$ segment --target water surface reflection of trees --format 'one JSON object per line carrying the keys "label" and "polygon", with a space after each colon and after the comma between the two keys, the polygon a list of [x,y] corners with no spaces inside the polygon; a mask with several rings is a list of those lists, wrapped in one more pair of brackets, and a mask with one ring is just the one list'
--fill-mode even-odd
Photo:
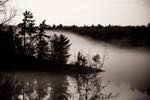
{"label": "water surface reflection of trees", "polygon": [[[58,75],[52,76],[54,77],[47,75],[50,77],[45,79],[44,80],[44,76],[40,77],[38,76],[34,78],[33,77],[29,79],[22,78],[16,76],[20,76],[19,74],[12,77],[12,75],[10,76],[6,73],[4,74],[3,72],[3,75],[8,75],[4,80],[0,82],[0,95],[1,99],[6,100],[109,100],[114,97],[114,94],[110,92],[111,93],[106,93],[103,91],[106,86],[100,77],[95,76],[96,74],[89,75],[85,75],[81,74],[75,75],[77,77],[71,77],[76,80],[75,81],[69,80],[68,75]],[[71,85],[71,86],[75,87],[72,91],[70,88],[70,83]],[[40,73],[36,73],[37,76]],[[28,76],[24,75],[22,76],[26,77]]]}
{"label": "water surface reflection of trees", "polygon": [[[84,73],[86,72],[75,74],[59,74],[57,73],[53,74],[41,72],[42,73],[32,72],[28,73],[26,72],[22,73],[17,72],[19,73],[1,73],[1,80],[2,80],[0,84],[0,95],[3,99],[4,100],[109,100],[115,97],[115,96],[112,92],[108,93],[105,93],[104,90],[108,86],[105,84],[103,84],[102,78],[98,75],[101,74],[96,72],[89,74]],[[74,63],[74,64],[82,66],[89,66],[100,68],[102,67],[104,62],[99,58],[101,58],[98,54],[94,56],[90,59],[79,52],[77,58],[77,59]],[[74,90],[69,89],[71,83],[71,86],[75,87]],[[76,81],[73,81],[67,77],[70,77]],[[75,93],[71,92],[75,90]]]}
{"label": "water surface reflection of trees", "polygon": [[[98,54],[90,58],[86,57],[80,52],[79,52],[75,61],[71,64],[67,64],[68,60],[70,56],[69,51],[71,44],[69,39],[63,35],[59,35],[54,34],[53,36],[49,36],[45,34],[45,30],[47,26],[45,23],[45,20],[37,27],[34,26],[34,20],[32,20],[33,16],[31,12],[25,10],[23,22],[19,24],[20,32],[14,31],[12,27],[5,26],[0,26],[0,58],[2,58],[0,65],[2,65],[2,69],[4,69],[4,73],[2,70],[0,73],[0,99],[5,100],[67,100],[71,99],[86,100],[100,100],[109,99],[113,97],[113,93],[105,94],[101,91],[106,87],[101,85],[101,79],[97,76],[101,70],[104,62]],[[69,88],[70,79],[68,81],[68,76],[73,77],[76,81],[72,84],[76,86],[75,90],[78,91],[74,94],[72,94]],[[65,73],[58,73],[54,72],[52,75],[50,72],[52,70],[57,70],[57,72],[67,72]],[[74,98],[75,95],[78,95],[78,97]],[[5,67],[9,68],[6,71]],[[18,71],[19,68],[22,71]],[[42,71],[42,69],[46,72]]]}

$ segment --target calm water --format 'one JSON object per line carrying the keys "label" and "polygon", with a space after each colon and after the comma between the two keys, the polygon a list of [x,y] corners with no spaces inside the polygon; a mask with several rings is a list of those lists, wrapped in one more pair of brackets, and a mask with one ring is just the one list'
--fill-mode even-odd
{"label": "calm water", "polygon": [[[115,99],[120,100],[146,100],[150,99],[150,98],[146,93],[139,91],[145,89],[150,88],[149,84],[150,84],[149,80],[150,80],[149,76],[150,66],[150,53],[147,52],[143,50],[135,49],[123,49],[119,48],[100,42],[94,40],[90,38],[81,36],[73,33],[62,31],[47,31],[47,34],[53,35],[54,34],[63,34],[67,36],[70,40],[71,44],[72,43],[70,51],[71,57],[69,62],[70,62],[75,59],[78,52],[80,51],[84,54],[88,56],[92,56],[97,53],[101,55],[102,58],[105,58],[105,60],[103,68],[106,72],[100,74],[100,77],[102,77],[104,82],[110,81],[110,85],[108,87],[105,91],[119,92],[121,94]],[[50,75],[47,73],[17,73],[16,76],[21,80],[27,81],[30,80],[36,80],[48,83],[55,84],[56,86],[60,86],[60,84],[63,84],[67,82],[71,86],[72,86],[74,81],[70,77],[62,75]],[[47,100],[47,99],[50,95],[49,94],[42,100]],[[71,90],[74,91],[73,87],[70,87]],[[61,87],[64,88],[66,87]]]}
{"label": "calm water", "polygon": [[[149,76],[150,66],[150,53],[146,51],[138,49],[123,49],[119,48],[106,44],[90,39],[92,38],[85,37],[72,33],[68,32],[56,31],[50,31],[49,34],[65,34],[70,40],[70,41],[72,44],[70,52],[72,55],[71,59],[75,59],[75,57],[78,51],[82,51],[85,55],[91,55],[91,56],[98,53],[101,54],[102,57],[105,57],[105,61],[103,69],[107,72],[104,72],[102,76],[104,81],[109,81],[112,83],[109,89],[113,90],[114,91],[119,91],[120,95],[118,98],[118,100],[138,100],[145,100],[150,97],[148,97],[146,93],[143,93],[138,90],[149,88],[150,88],[150,84],[149,80],[150,80]],[[134,91],[130,89],[134,87]]]}
{"label": "calm water", "polygon": [[129,81],[133,80],[133,81],[137,80],[142,81],[146,80],[148,74],[150,69],[150,53],[143,50],[135,49],[123,49],[119,48],[106,44],[93,40],[87,37],[80,36],[73,33],[57,31],[51,31],[48,33],[53,34],[64,34],[69,38],[71,43],[72,43],[70,52],[72,55],[71,59],[69,60],[75,59],[75,55],[76,56],[78,51],[84,52],[83,53],[83,54],[91,56],[98,53],[99,54],[103,57],[105,57],[105,63],[103,69],[106,70],[105,75],[106,80],[110,80],[120,82]]}

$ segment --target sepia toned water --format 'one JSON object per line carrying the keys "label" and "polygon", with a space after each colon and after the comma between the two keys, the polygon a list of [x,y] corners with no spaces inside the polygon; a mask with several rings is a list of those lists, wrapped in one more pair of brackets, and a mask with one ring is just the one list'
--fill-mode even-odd
{"label": "sepia toned water", "polygon": [[[45,32],[49,35],[58,34],[63,34],[67,36],[70,40],[71,45],[70,52],[71,56],[68,63],[72,62],[72,61],[76,60],[76,56],[79,51],[80,51],[85,55],[89,56],[90,57],[96,54],[100,54],[103,60],[104,57],[104,65],[102,69],[106,71],[102,73],[98,76],[103,78],[103,82],[111,82],[105,91],[106,92],[112,91],[114,93],[119,93],[118,97],[114,99],[117,100],[149,100],[150,98],[146,90],[148,89],[146,88],[150,88],[150,84],[149,80],[150,80],[149,76],[150,68],[150,53],[147,51],[143,49],[138,49],[140,48],[134,49],[120,48],[104,43],[97,41],[94,40],[88,37],[78,35],[74,33],[63,31],[49,31]],[[74,80],[71,76],[67,75],[62,75],[56,74],[56,75],[44,72],[38,73],[31,72],[29,73],[18,72],[16,73],[15,74],[17,79],[21,81],[32,81],[32,83],[35,79],[42,87],[42,83],[46,84],[48,91],[52,90],[51,89],[50,87],[58,87],[62,85],[61,90],[64,89],[65,92],[66,86],[68,86],[73,95],[75,92],[74,86],[73,86],[75,81]],[[49,97],[50,99],[50,93],[49,91],[48,94],[43,98],[40,99],[43,100],[48,100]],[[74,98],[70,98],[71,100]],[[66,84],[64,85],[61,84]]]}
{"label": "sepia toned water", "polygon": [[150,97],[150,96],[148,96],[146,92],[141,92],[141,90],[147,90],[147,88],[150,88],[150,79],[149,75],[150,69],[150,52],[149,52],[146,50],[139,48],[130,49],[124,48],[120,48],[110,45],[97,41],[94,40],[88,37],[78,35],[73,33],[61,31],[50,31],[49,34],[64,34],[69,38],[71,43],[72,43],[70,52],[72,55],[71,59],[75,59],[76,56],[78,51],[84,52],[82,53],[89,56],[92,56],[98,53],[99,54],[104,58],[105,56],[105,59],[103,69],[107,72],[102,73],[102,77],[104,81],[110,81],[111,83],[111,85],[109,89],[116,92],[117,90],[119,93],[119,98],[118,96],[117,100],[148,100]]}

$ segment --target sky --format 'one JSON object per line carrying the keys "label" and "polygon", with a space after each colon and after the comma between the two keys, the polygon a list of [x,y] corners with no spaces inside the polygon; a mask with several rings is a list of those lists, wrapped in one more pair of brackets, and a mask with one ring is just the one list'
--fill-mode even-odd
{"label": "sky", "polygon": [[150,0],[11,0],[11,7],[12,7],[16,8],[19,13],[14,23],[16,24],[17,23],[21,20],[22,16],[22,12],[26,10],[32,11],[37,24],[41,22],[42,20],[46,19],[48,24],[53,24],[74,25],[90,25],[94,24],[95,25],[99,24],[104,25],[110,25],[108,24],[115,25],[145,25],[150,22],[150,11],[149,13],[150,7]]}

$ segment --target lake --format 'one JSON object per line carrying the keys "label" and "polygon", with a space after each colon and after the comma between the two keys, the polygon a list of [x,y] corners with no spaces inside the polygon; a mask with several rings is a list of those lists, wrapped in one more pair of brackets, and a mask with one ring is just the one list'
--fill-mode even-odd
{"label": "lake", "polygon": [[[72,32],[60,31],[47,31],[45,32],[49,35],[58,34],[63,34],[67,36],[70,40],[71,45],[70,52],[71,56],[68,63],[69,63],[75,60],[78,52],[80,51],[85,55],[89,56],[90,57],[96,54],[100,54],[102,59],[104,59],[104,65],[102,69],[106,71],[101,73],[98,77],[102,77],[104,83],[109,82],[110,83],[106,90],[104,91],[107,92],[111,91],[114,93],[119,93],[119,96],[114,100],[146,100],[150,99],[150,97],[147,93],[146,90],[150,89],[150,85],[149,87],[150,81],[149,75],[150,67],[150,54],[147,49],[137,48],[132,49],[130,48],[120,48],[115,46],[91,39],[91,38],[85,36],[81,36],[77,34]],[[73,93],[75,92],[73,87],[74,81],[74,79],[69,76],[61,75],[52,75],[48,73],[44,72],[38,73],[31,72],[29,73],[17,72],[15,77],[21,81],[32,81],[32,84],[37,85],[44,86],[46,86],[42,84],[46,83],[47,88],[47,92],[51,90],[51,86],[57,88],[55,87],[60,86],[65,83],[67,85],[63,85],[60,90],[66,90],[66,86],[71,86],[70,87],[70,91],[71,89]],[[50,91],[45,97],[40,100],[48,100],[47,98],[51,97],[50,96]],[[37,95],[36,90],[35,92],[32,96]],[[23,98],[20,95],[20,99]],[[40,83],[38,83],[39,80]]]}
{"label": "lake", "polygon": [[81,36],[75,33],[73,33],[62,31],[50,31],[49,34],[64,34],[69,38],[71,43],[72,43],[70,52],[72,55],[71,59],[75,59],[76,56],[78,51],[80,51],[87,55],[91,56],[98,53],[99,54],[104,58],[105,56],[105,60],[103,68],[106,72],[105,71],[102,75],[103,80],[105,81],[109,81],[112,83],[110,87],[111,90],[115,91],[119,91],[120,95],[117,99],[120,100],[145,100],[148,98],[150,98],[150,96],[147,95],[146,92],[140,92],[143,90],[147,90],[147,88],[150,88],[149,84],[150,84],[149,72],[150,70],[150,53],[146,50],[138,48],[130,49],[132,48],[121,48],[117,47],[104,43],[97,41],[85,36]]}

